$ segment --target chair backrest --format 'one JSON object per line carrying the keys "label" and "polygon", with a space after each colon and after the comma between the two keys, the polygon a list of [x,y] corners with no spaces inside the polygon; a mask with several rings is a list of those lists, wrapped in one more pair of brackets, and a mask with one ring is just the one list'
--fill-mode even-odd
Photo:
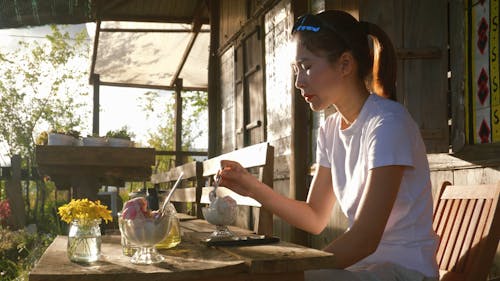
{"label": "chair backrest", "polygon": [[[151,182],[157,186],[164,183],[168,184],[168,188],[171,188],[182,172],[183,176],[181,184],[172,195],[171,202],[187,203],[191,205],[194,209],[192,214],[199,218],[203,218],[199,203],[201,199],[201,189],[204,184],[204,181],[202,173],[203,165],[201,161],[194,161],[172,168],[168,171],[154,174],[151,177]],[[184,211],[178,209],[181,213]]]}
{"label": "chair backrest", "polygon": [[[274,147],[266,142],[249,146],[203,161],[203,176],[207,178],[208,186],[203,187],[201,202],[206,204],[210,203],[208,194],[213,188],[213,177],[221,167],[220,160],[231,160],[239,162],[243,167],[248,169],[252,172],[256,170],[255,174],[260,181],[272,188],[274,179],[273,175],[274,169]],[[247,206],[252,207],[251,216],[249,226],[253,228],[253,231],[259,234],[273,235],[273,215],[263,207],[262,209],[260,203],[251,198],[239,195],[232,191],[224,187],[220,186],[217,190],[218,197],[228,195],[235,199],[239,206]]]}
{"label": "chair backrest", "polygon": [[498,246],[500,231],[500,219],[499,202],[500,184],[478,185],[455,186],[446,181],[442,186],[435,202],[433,228],[440,237],[440,242],[436,256],[440,272],[440,280],[447,281],[455,280],[474,281],[486,280]]}

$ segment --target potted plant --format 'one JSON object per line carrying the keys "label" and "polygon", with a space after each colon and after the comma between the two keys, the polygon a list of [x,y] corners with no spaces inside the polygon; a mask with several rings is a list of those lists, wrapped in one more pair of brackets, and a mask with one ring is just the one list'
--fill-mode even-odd
{"label": "potted plant", "polygon": [[106,146],[108,145],[107,138],[105,137],[100,136],[97,134],[93,134],[91,135],[87,135],[89,136],[83,138],[82,142],[84,146]]}
{"label": "potted plant", "polygon": [[47,141],[48,146],[49,145],[75,145],[78,141],[80,134],[78,131],[74,130],[52,129],[48,134]]}
{"label": "potted plant", "polygon": [[128,128],[125,126],[120,129],[116,130],[111,130],[106,133],[106,136],[108,140],[109,145],[111,146],[122,147],[126,147],[133,146],[133,143],[131,139],[134,135],[133,133],[129,132]]}

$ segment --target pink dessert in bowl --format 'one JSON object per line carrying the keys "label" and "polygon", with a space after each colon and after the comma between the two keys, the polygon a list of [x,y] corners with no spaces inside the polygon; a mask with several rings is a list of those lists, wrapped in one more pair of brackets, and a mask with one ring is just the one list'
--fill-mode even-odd
{"label": "pink dessert in bowl", "polygon": [[165,238],[170,231],[171,221],[173,217],[172,213],[167,212],[162,215],[161,213],[154,211],[152,212],[147,209],[147,203],[145,199],[141,197],[126,201],[122,212],[121,223],[122,236],[123,234],[129,242],[139,247],[138,249],[131,259],[131,262],[135,264],[151,264],[158,263],[164,260],[164,257],[158,253],[154,246]]}

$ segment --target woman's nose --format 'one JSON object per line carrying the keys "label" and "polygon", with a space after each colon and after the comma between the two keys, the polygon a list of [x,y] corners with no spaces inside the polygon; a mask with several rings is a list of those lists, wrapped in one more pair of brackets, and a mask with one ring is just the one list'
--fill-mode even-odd
{"label": "woman's nose", "polygon": [[295,87],[298,89],[302,89],[304,88],[306,84],[305,82],[304,75],[300,72],[302,71],[298,71],[296,74],[295,81]]}

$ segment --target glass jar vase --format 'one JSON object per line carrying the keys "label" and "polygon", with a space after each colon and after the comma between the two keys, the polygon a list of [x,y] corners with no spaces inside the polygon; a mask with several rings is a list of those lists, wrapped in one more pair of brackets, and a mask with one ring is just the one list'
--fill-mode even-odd
{"label": "glass jar vase", "polygon": [[101,252],[101,232],[100,227],[101,219],[96,219],[94,220],[87,220],[83,221],[77,220],[72,221],[69,228],[67,248],[67,253],[68,257],[71,261],[85,263],[95,262],[99,259]]}

